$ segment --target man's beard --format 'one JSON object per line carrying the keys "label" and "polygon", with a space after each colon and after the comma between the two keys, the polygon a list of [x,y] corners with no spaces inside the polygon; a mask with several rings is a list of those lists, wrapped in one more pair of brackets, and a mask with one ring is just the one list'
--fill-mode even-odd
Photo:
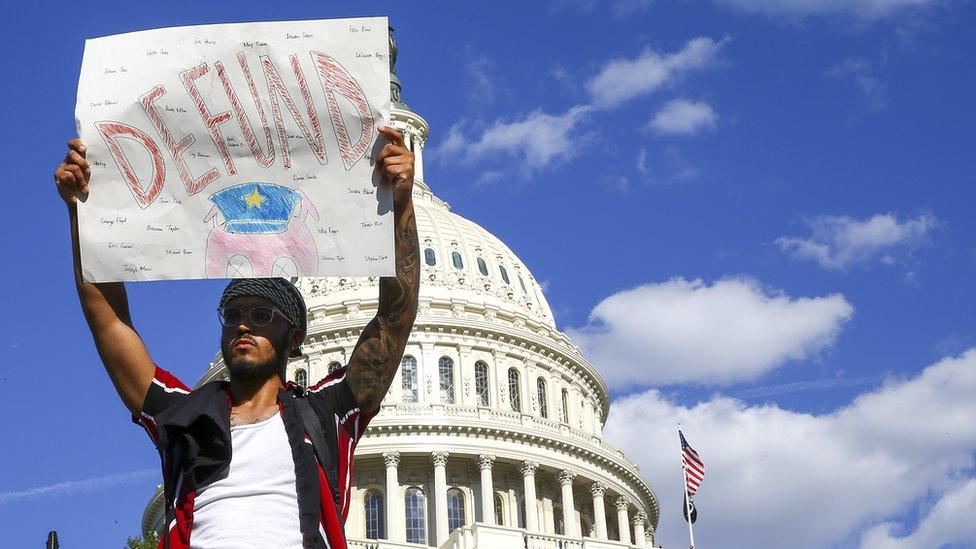
{"label": "man's beard", "polygon": [[231,355],[231,350],[225,345],[221,345],[222,356],[231,378],[241,380],[267,379],[277,375],[282,377],[284,366],[287,362],[288,350],[287,333],[283,341],[279,342],[280,344],[275,346],[276,353],[273,358],[263,361],[257,361],[245,358],[233,359]]}

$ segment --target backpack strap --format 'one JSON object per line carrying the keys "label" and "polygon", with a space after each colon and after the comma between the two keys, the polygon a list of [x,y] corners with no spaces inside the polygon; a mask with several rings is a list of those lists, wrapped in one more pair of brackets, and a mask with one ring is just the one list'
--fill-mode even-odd
{"label": "backpack strap", "polygon": [[325,434],[318,416],[305,398],[295,396],[295,403],[300,415],[306,432],[311,440],[315,455],[326,476],[338,517],[342,520],[338,479],[338,468],[326,439]]}

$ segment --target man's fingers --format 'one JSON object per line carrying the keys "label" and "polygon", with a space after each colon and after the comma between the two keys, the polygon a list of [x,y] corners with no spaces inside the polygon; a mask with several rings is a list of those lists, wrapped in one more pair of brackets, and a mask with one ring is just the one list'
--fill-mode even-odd
{"label": "man's fingers", "polygon": [[402,134],[397,130],[389,126],[381,126],[376,130],[380,133],[390,139],[391,143],[395,145],[400,147],[404,147],[405,143]]}
{"label": "man's fingers", "polygon": [[71,174],[75,183],[75,187],[82,193],[88,193],[88,183],[87,179],[79,166],[72,164],[65,164],[65,170]]}
{"label": "man's fingers", "polygon": [[78,152],[82,157],[85,157],[87,148],[79,137],[71,140],[67,143],[70,150]]}
{"label": "man's fingers", "polygon": [[79,153],[74,150],[70,150],[68,154],[68,162],[78,166],[87,173],[90,173],[90,167],[88,161]]}
{"label": "man's fingers", "polygon": [[65,164],[61,164],[56,171],[54,175],[56,182],[59,186],[71,186],[75,185],[75,180],[73,174],[67,170]]}

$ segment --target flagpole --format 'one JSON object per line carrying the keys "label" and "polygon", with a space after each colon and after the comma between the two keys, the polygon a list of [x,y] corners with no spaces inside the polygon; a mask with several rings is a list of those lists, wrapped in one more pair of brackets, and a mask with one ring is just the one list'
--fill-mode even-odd
{"label": "flagpole", "polygon": [[[688,492],[687,470],[684,464],[684,452],[679,443],[679,449],[681,461],[681,467],[683,474],[683,484],[685,500],[684,502],[685,506],[686,522],[688,523],[690,542],[690,549],[695,549],[695,544],[691,517],[692,515],[691,508],[691,504]],[[679,431],[679,441],[680,439],[680,429]]]}

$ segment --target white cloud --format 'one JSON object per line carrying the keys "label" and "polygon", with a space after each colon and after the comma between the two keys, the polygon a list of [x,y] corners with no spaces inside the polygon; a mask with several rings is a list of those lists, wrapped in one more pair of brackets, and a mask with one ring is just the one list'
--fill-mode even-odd
{"label": "white cloud", "polygon": [[902,221],[892,214],[881,214],[862,220],[855,219],[848,216],[820,216],[808,221],[813,233],[809,238],[781,237],[776,240],[781,249],[799,259],[816,260],[823,268],[843,269],[855,263],[861,263],[877,258],[886,263],[893,263],[896,259],[896,253],[919,245],[929,231],[937,226],[936,218],[926,215]]}
{"label": "white cloud", "polygon": [[473,103],[485,106],[490,105],[494,103],[499,93],[499,87],[497,83],[497,77],[494,73],[494,63],[488,58],[482,55],[469,61],[465,67],[465,71],[469,80],[471,85],[469,93],[469,97]]}
{"label": "white cloud", "polygon": [[702,102],[695,102],[683,99],[677,99],[669,102],[659,110],[649,124],[650,128],[662,134],[694,135],[705,129],[713,128],[716,123],[717,117],[713,109],[709,104]]}
{"label": "white cloud", "polygon": [[44,497],[53,497],[83,493],[90,493],[149,479],[159,476],[159,469],[146,469],[85,479],[68,481],[21,490],[0,492],[0,505],[8,503],[29,500],[34,500]]}
{"label": "white cloud", "polygon": [[825,74],[839,80],[850,81],[866,98],[872,110],[878,111],[883,109],[888,105],[882,81],[877,77],[873,68],[866,60],[857,58],[847,58],[826,70]]}
{"label": "white cloud", "polygon": [[715,41],[706,37],[699,37],[688,41],[680,51],[668,54],[662,54],[647,48],[636,59],[618,59],[608,62],[597,75],[587,82],[586,87],[592,98],[594,106],[601,108],[611,108],[631,99],[651,93],[672,82],[686,73],[707,68],[717,61],[718,53],[727,40]]}
{"label": "white cloud", "polygon": [[[856,545],[858,534],[880,522],[903,516],[922,500],[967,482],[967,488],[942,500],[906,544],[892,547],[937,548],[928,531],[943,530],[947,539],[972,540],[972,505],[969,485],[976,443],[976,398],[976,348],[959,357],[947,358],[931,366],[912,379],[890,382],[831,413],[815,414],[787,410],[774,405],[752,406],[721,395],[689,407],[677,404],[653,390],[614,401],[604,436],[637,462],[656,491],[663,507],[657,542],[673,548],[687,544],[687,530],[678,509],[681,504],[681,478],[675,427],[678,423],[705,463],[705,479],[695,500],[700,513],[695,533],[701,547],[800,549]],[[886,525],[865,537],[865,549],[888,546],[867,544],[876,540],[888,541],[894,528]]]}
{"label": "white cloud", "polygon": [[636,160],[636,169],[638,173],[645,174],[648,172],[647,159],[647,152],[645,148],[641,148],[638,153]]}
{"label": "white cloud", "polygon": [[590,107],[581,105],[572,108],[560,115],[553,115],[537,110],[513,121],[497,120],[482,131],[476,141],[466,138],[467,124],[462,121],[452,127],[444,141],[435,151],[438,161],[454,155],[460,162],[469,162],[500,154],[516,158],[527,173],[564,160],[579,142],[581,135],[577,128],[590,111]]}
{"label": "white cloud", "polygon": [[899,537],[893,534],[900,528],[898,524],[889,522],[876,526],[861,537],[861,549],[915,549],[943,547],[951,544],[972,547],[976,544],[976,523],[973,519],[976,515],[976,478],[970,478],[957,488],[946,493],[924,517],[915,531],[905,537]]}
{"label": "white cloud", "polygon": [[853,307],[839,294],[813,298],[792,298],[780,292],[770,292],[754,280],[746,278],[726,278],[709,285],[698,279],[692,281],[676,278],[666,282],[646,285],[618,293],[601,301],[591,312],[586,326],[566,330],[612,388],[643,387],[674,383],[697,383],[718,385],[757,378],[790,360],[803,360],[832,345],[841,327],[853,314]]}
{"label": "white cloud", "polygon": [[883,17],[904,9],[936,4],[941,0],[715,0],[721,3],[748,11],[776,15],[800,16],[848,14],[867,19]]}

